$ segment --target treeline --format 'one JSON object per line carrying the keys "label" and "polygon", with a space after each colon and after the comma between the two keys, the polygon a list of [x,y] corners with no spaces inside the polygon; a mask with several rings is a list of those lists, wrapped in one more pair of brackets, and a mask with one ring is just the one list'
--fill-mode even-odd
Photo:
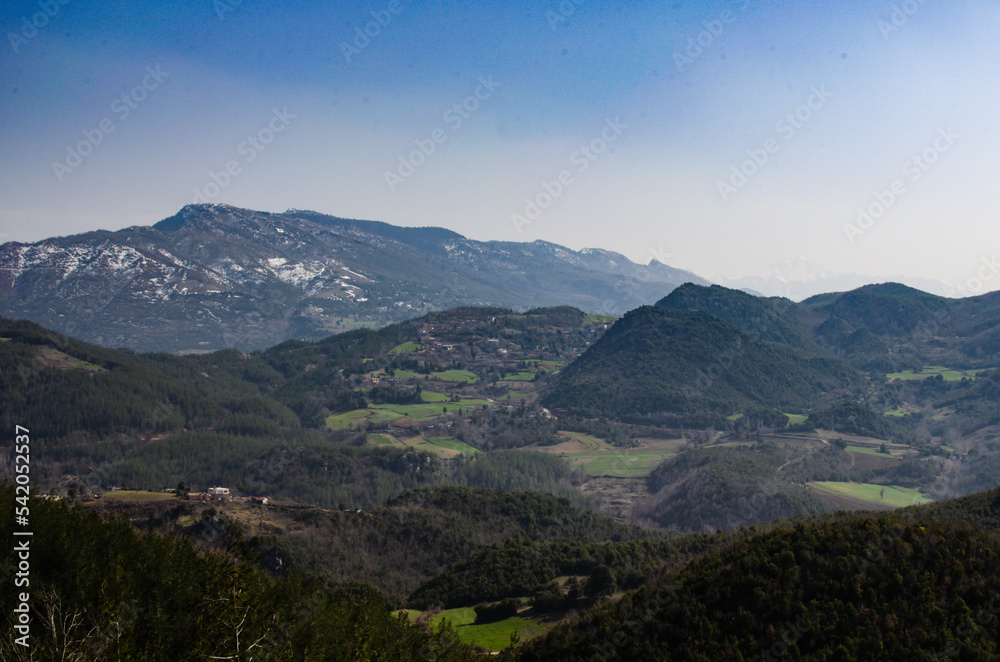
{"label": "treeline", "polygon": [[[671,540],[655,539],[614,542],[538,542],[522,539],[511,539],[500,545],[493,545],[452,566],[415,590],[407,601],[409,606],[419,609],[428,609],[435,606],[450,608],[555,592],[548,584],[562,576],[590,576],[599,565],[607,567],[616,590],[633,590],[671,568],[678,568],[695,555],[722,544],[727,538],[713,535],[695,535]],[[573,606],[557,600],[559,607]]]}
{"label": "treeline", "polygon": [[[326,510],[278,506],[267,508],[269,526],[257,533],[257,555],[264,560],[283,559],[279,567],[305,569],[343,580],[354,579],[374,585],[393,605],[401,607],[414,590],[449,567],[492,545],[499,545],[511,538],[538,541],[584,542],[622,541],[652,538],[650,533],[618,523],[604,516],[574,507],[569,501],[551,495],[458,487],[440,487],[407,491],[385,505],[369,510]],[[186,509],[171,514],[166,504],[153,515],[136,505],[129,513],[138,520],[142,517],[164,530],[198,535],[200,529],[176,524],[189,513]],[[226,530],[214,537],[227,542],[230,530],[256,526],[259,515],[225,511],[218,515]],[[271,569],[279,564],[266,563]]]}
{"label": "treeline", "polygon": [[691,450],[661,463],[651,473],[647,480],[647,488],[653,496],[643,505],[639,514],[662,526],[684,532],[706,532],[731,529],[763,522],[818,513],[827,509],[806,487],[794,483],[778,469],[796,459],[797,453],[770,442],[738,447],[715,447]]}
{"label": "treeline", "polygon": [[528,491],[552,493],[568,499],[577,505],[585,507],[594,505],[575,487],[586,480],[586,475],[580,470],[571,468],[565,460],[550,454],[527,451],[495,451],[468,456],[460,456],[453,461],[451,476],[446,478],[448,482],[469,487],[499,489],[510,491]]}
{"label": "treeline", "polygon": [[849,401],[843,401],[810,412],[807,422],[813,427],[851,434],[902,441],[913,441],[915,437],[911,429],[893,417],[886,416],[881,412],[876,411],[865,405]]}
{"label": "treeline", "polygon": [[[12,586],[20,556],[10,544],[1,552],[4,574],[0,605],[5,636],[0,639],[0,658],[13,662],[28,659],[97,661],[134,659],[147,661],[180,662],[218,659],[270,661],[307,660],[471,660],[479,657],[447,630],[432,634],[407,623],[405,617],[393,616],[373,589],[361,584],[337,584],[298,574],[276,581],[252,564],[233,560],[229,555],[198,550],[188,539],[136,533],[124,517],[103,522],[96,514],[55,502],[29,501],[31,527],[30,550],[30,586]],[[13,541],[15,498],[10,488],[0,490],[0,537]],[[30,623],[29,647],[19,645],[15,628],[21,603],[25,605]],[[27,602],[22,602],[19,593],[28,593]]]}
{"label": "treeline", "polygon": [[125,485],[154,490],[175,486],[182,480],[197,490],[217,485],[229,486],[246,494],[263,495],[328,507],[373,508],[406,490],[441,481],[441,462],[434,456],[417,450],[391,447],[360,447],[332,444],[304,431],[260,437],[204,432],[184,433],[144,444],[119,461],[108,465],[90,476],[104,486]]}
{"label": "treeline", "polygon": [[262,436],[297,430],[301,423],[293,411],[264,395],[280,376],[255,357],[227,351],[196,359],[157,354],[140,356],[127,351],[103,349],[49,332],[34,324],[0,320],[0,347],[0,416],[0,425],[10,429],[19,424],[30,429],[35,445],[33,464],[40,478],[73,474],[82,475],[116,457],[120,458],[153,439],[183,430],[211,429],[221,433]]}
{"label": "treeline", "polygon": [[178,433],[161,439],[122,444],[115,453],[92,465],[80,481],[92,492],[118,485],[153,490],[176,486],[181,480],[197,491],[216,485],[231,486],[244,494],[261,495],[327,507],[372,509],[413,488],[448,485],[556,494],[584,508],[596,505],[576,488],[587,477],[561,458],[549,454],[526,451],[499,451],[456,457],[447,468],[437,456],[419,450],[394,446],[375,446],[332,443],[308,431],[276,431],[268,436],[239,435],[212,431]]}
{"label": "treeline", "polygon": [[408,322],[392,325],[376,330],[361,329],[339,334],[317,342],[291,341],[280,344],[262,353],[262,359],[283,376],[285,380],[272,396],[293,410],[307,427],[322,427],[326,417],[333,413],[358,408],[358,396],[349,380],[351,376],[387,367],[391,361],[389,350],[414,335],[415,323]]}
{"label": "treeline", "polygon": [[794,483],[805,483],[815,481],[830,481],[864,483],[873,483],[918,488],[932,484],[942,472],[942,467],[939,461],[929,457],[909,456],[886,463],[879,468],[861,468],[851,461],[846,448],[847,444],[842,440],[835,439],[828,447],[820,448],[789,463],[782,471],[783,480]]}
{"label": "treeline", "polygon": [[557,627],[546,637],[505,652],[506,660],[538,661],[580,659],[667,660],[780,659],[813,660],[993,659],[1000,648],[1000,630],[997,626],[1000,585],[1000,541],[995,535],[944,522],[903,521],[897,516],[846,519],[834,522],[790,525],[700,556],[677,573],[671,573],[620,599],[584,613],[571,624]]}
{"label": "treeline", "polygon": [[459,439],[478,448],[486,450],[522,448],[534,444],[544,446],[558,443],[557,433],[559,428],[555,419],[545,415],[537,405],[530,406],[522,405],[511,409],[502,407],[492,411],[484,409],[472,410],[468,421],[461,419],[455,420],[453,434]]}

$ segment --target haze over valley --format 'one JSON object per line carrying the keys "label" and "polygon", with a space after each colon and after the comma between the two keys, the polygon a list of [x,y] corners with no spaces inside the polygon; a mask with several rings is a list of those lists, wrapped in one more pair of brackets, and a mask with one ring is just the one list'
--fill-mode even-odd
{"label": "haze over valley", "polygon": [[175,5],[18,0],[0,7],[0,463],[0,660],[292,662],[442,660],[994,660],[1000,647],[1000,232],[996,221],[998,4],[986,0],[819,3],[497,3],[476,6],[400,0],[270,5],[227,0]]}

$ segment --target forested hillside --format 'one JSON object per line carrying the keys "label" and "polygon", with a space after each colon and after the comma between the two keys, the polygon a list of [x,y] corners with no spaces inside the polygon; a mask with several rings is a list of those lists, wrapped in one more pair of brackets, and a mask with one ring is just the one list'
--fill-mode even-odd
{"label": "forested hillside", "polygon": [[363,581],[379,590],[386,601],[400,607],[415,589],[449,567],[490,546],[502,545],[511,540],[589,544],[659,538],[656,534],[622,524],[595,513],[574,507],[566,500],[545,494],[459,487],[441,487],[410,490],[374,509],[335,509],[282,506],[267,508],[230,506],[220,508],[177,500],[140,504],[110,501],[94,502],[89,506],[107,514],[126,513],[135,526],[192,537],[212,547],[225,549],[237,535],[254,542],[253,558],[259,558],[270,571],[281,574],[290,570],[315,572],[341,580]]}
{"label": "forested hillside", "polygon": [[589,416],[602,416],[635,422],[649,422],[669,426],[723,426],[724,417],[750,406],[798,411],[821,403],[824,393],[861,384],[859,374],[832,357],[813,355],[788,345],[762,341],[732,325],[706,313],[645,307],[629,312],[591,348],[560,375],[553,389],[544,398],[545,405]]}
{"label": "forested hillside", "polygon": [[[7,660],[131,660],[179,662],[213,659],[274,661],[283,660],[471,660],[479,657],[447,632],[429,633],[390,613],[374,589],[354,582],[341,583],[299,573],[274,580],[253,564],[237,561],[225,553],[204,551],[182,537],[137,533],[124,517],[103,522],[96,514],[58,502],[30,500],[30,584],[18,590],[29,598],[30,647],[22,647],[14,642],[15,607],[21,604],[12,584],[19,557],[10,544],[2,551],[3,590],[0,595],[5,636],[0,641],[0,658]],[[0,537],[13,540],[15,503],[13,491],[0,489]]]}
{"label": "forested hillside", "polygon": [[897,517],[885,516],[790,526],[707,553],[676,573],[669,574],[620,599],[585,613],[569,625],[557,627],[550,635],[509,653],[508,660],[591,659],[684,660],[760,659],[835,660],[993,659],[1000,645],[998,621],[1000,586],[1000,538],[961,524],[901,520]]}

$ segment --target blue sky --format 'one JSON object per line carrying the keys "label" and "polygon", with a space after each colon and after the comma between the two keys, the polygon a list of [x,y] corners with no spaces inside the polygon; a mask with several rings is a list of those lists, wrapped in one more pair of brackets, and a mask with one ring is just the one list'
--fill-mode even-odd
{"label": "blue sky", "polygon": [[713,279],[756,273],[787,257],[804,257],[835,271],[891,277],[904,274],[964,284],[1000,247],[997,108],[1000,103],[1000,5],[993,1],[920,2],[682,3],[507,2],[473,7],[451,2],[186,2],[165,9],[156,3],[5,2],[0,14],[0,240],[34,241],[44,237],[154,223],[198,198],[269,211],[300,208],[403,225],[439,225],[476,239],[549,240],[575,248],[603,246],[645,263],[653,256]]}

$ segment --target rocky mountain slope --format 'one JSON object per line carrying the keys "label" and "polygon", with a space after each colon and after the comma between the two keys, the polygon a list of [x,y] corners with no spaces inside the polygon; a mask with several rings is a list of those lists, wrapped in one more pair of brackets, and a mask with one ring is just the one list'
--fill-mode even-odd
{"label": "rocky mountain slope", "polygon": [[28,319],[95,344],[143,350],[184,351],[226,348],[258,349],[292,338],[315,339],[359,326],[379,325],[458,305],[494,305],[516,309],[567,303],[587,311],[616,315],[657,299],[685,281],[706,282],[690,273],[659,264],[639,265],[614,252],[590,249],[575,251],[548,242],[478,242],[442,228],[405,228],[377,222],[342,219],[313,212],[291,210],[278,215],[212,204],[186,206],[173,216],[152,226],[53,238],[32,244],[11,242],[0,246],[0,316]]}

